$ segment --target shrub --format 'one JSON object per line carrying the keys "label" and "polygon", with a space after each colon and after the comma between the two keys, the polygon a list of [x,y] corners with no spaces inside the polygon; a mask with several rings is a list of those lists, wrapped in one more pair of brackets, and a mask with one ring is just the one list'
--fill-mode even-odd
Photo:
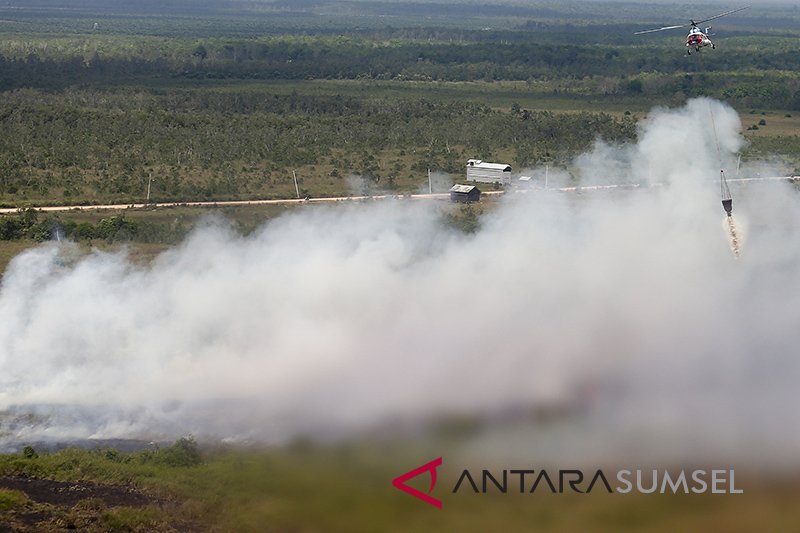
{"label": "shrub", "polygon": [[201,461],[201,456],[195,439],[191,436],[187,436],[176,440],[174,444],[166,448],[159,450],[155,457],[157,461],[169,466],[184,467],[198,465]]}
{"label": "shrub", "polygon": [[0,511],[8,511],[24,505],[28,500],[27,496],[23,493],[19,491],[11,490],[0,488]]}
{"label": "shrub", "polygon": [[28,445],[23,448],[22,453],[25,458],[30,459],[34,459],[38,458],[38,454],[32,446]]}
{"label": "shrub", "polygon": [[0,220],[0,240],[13,240],[22,238],[23,234],[23,229],[19,220],[9,217],[2,217]]}
{"label": "shrub", "polygon": [[109,448],[104,450],[103,454],[106,459],[117,462],[122,461],[118,450],[114,448]]}

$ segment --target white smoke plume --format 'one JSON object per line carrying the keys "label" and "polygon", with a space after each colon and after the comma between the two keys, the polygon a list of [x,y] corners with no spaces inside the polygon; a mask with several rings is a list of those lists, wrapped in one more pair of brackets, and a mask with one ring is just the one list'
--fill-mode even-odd
{"label": "white smoke plume", "polygon": [[624,147],[601,144],[577,160],[583,182],[663,182],[660,189],[575,195],[539,191],[510,197],[485,216],[480,231],[466,236],[442,226],[437,207],[426,203],[392,202],[298,210],[273,221],[248,237],[239,236],[223,223],[212,222],[196,230],[186,242],[144,266],[131,263],[125,255],[96,252],[75,262],[62,260],[64,245],[47,244],[17,256],[5,271],[0,294],[0,409],[36,412],[29,425],[18,422],[7,438],[176,436],[186,432],[209,437],[245,436],[274,443],[298,434],[348,434],[398,419],[421,419],[444,414],[490,413],[527,405],[583,404],[577,430],[584,457],[648,451],[687,459],[698,453],[800,461],[799,360],[800,324],[800,205],[792,188],[777,182],[735,191],[734,210],[749,236],[746,250],[735,260],[721,227],[716,141],[693,127],[713,110],[722,155],[729,164],[742,142],[737,113],[720,103],[700,98],[679,109],[655,109],[641,125],[637,144]]}
{"label": "white smoke plume", "polygon": [[429,178],[429,182],[427,178],[424,183],[420,185],[417,192],[423,194],[431,192],[434,193],[445,193],[453,186],[454,182],[453,176],[443,172],[435,171],[430,173]]}

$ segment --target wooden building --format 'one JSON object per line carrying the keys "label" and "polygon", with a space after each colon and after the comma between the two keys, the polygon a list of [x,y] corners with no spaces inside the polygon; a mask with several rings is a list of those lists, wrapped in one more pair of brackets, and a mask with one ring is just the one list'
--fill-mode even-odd
{"label": "wooden building", "polygon": [[475,185],[463,185],[455,184],[450,190],[450,199],[452,202],[467,203],[476,203],[480,201],[481,192]]}

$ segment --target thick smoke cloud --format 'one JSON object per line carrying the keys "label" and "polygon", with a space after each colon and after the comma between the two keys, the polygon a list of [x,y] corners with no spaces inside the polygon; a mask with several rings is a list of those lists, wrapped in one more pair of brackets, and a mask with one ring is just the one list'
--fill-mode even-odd
{"label": "thick smoke cloud", "polygon": [[[734,211],[748,236],[740,258],[733,257],[725,235],[717,180],[720,163],[731,165],[742,141],[737,113],[716,101],[698,99],[677,110],[655,109],[641,125],[638,144],[627,146],[598,145],[575,161],[583,183],[663,183],[663,187],[637,191],[570,195],[554,192],[512,194],[486,216],[479,232],[466,236],[442,226],[436,205],[399,202],[303,209],[273,221],[251,236],[241,237],[220,221],[209,221],[181,245],[142,267],[121,253],[71,259],[69,246],[51,243],[21,254],[7,268],[0,293],[0,408],[38,414],[16,425],[9,438],[59,437],[172,437],[189,431],[199,436],[280,441],[297,434],[342,435],[399,420],[419,420],[447,414],[492,414],[527,406],[570,406],[578,414],[571,434],[588,443],[581,453],[606,458],[646,451],[665,461],[701,453],[799,460],[800,426],[796,411],[800,362],[795,354],[800,336],[800,241],[793,237],[800,215],[796,193],[783,183],[759,184],[735,191]],[[709,124],[712,112],[718,138],[697,123]]]}

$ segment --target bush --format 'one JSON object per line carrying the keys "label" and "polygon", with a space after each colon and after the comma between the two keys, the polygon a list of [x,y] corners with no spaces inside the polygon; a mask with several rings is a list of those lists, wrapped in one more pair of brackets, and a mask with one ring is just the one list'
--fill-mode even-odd
{"label": "bush", "polygon": [[32,446],[28,445],[23,448],[22,453],[25,458],[30,459],[34,459],[38,458],[38,454]]}
{"label": "bush", "polygon": [[643,94],[643,85],[641,80],[637,79],[631,79],[627,84],[625,89],[626,93],[631,94]]}
{"label": "bush", "polygon": [[21,239],[23,235],[23,227],[18,219],[7,217],[2,217],[0,220],[0,240],[12,240]]}
{"label": "bush", "polygon": [[104,239],[108,242],[122,241],[131,240],[137,233],[137,228],[136,223],[125,218],[124,215],[101,219],[98,223],[94,234],[98,238]]}
{"label": "bush", "polygon": [[168,447],[160,450],[155,454],[155,460],[168,466],[183,467],[194,466],[200,464],[201,460],[201,456],[195,439],[191,436],[187,436],[176,440],[175,443]]}
{"label": "bush", "polygon": [[480,216],[483,212],[480,207],[474,208],[470,205],[462,205],[457,212],[444,213],[443,220],[446,225],[452,228],[468,234],[475,233],[480,227]]}
{"label": "bush", "polygon": [[120,462],[121,458],[120,454],[118,450],[114,448],[108,448],[103,451],[103,454],[106,459],[116,462]]}

